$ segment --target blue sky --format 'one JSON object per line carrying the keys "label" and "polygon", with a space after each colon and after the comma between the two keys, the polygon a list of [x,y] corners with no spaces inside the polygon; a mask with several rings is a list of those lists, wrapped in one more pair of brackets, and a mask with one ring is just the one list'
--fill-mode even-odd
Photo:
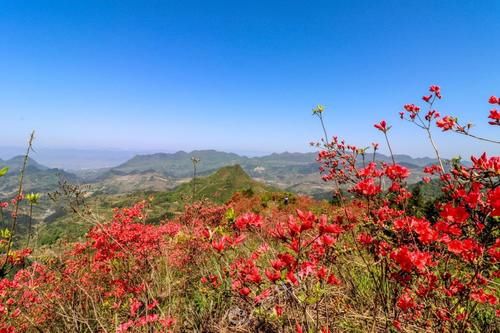
{"label": "blue sky", "polygon": [[[168,151],[211,148],[228,151],[254,153],[309,150],[308,143],[321,137],[320,127],[309,111],[317,102],[327,106],[326,119],[330,131],[360,145],[384,141],[372,125],[383,118],[394,125],[391,134],[395,152],[418,156],[433,155],[423,134],[397,118],[402,105],[408,102],[417,102],[430,84],[441,84],[444,98],[437,108],[444,114],[454,114],[477,125],[475,132],[498,139],[498,129],[487,126],[488,96],[500,93],[500,17],[500,1],[243,1],[54,1],[0,1],[0,146],[21,146],[32,128],[37,130],[37,146],[55,148],[114,148],[138,151]],[[499,148],[452,134],[442,135],[435,130],[439,147],[446,156],[467,155],[484,151],[498,155]]]}

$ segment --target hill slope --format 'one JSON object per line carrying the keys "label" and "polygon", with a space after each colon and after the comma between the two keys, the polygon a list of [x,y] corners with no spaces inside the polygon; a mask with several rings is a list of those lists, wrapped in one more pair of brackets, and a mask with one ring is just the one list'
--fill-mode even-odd
{"label": "hill slope", "polygon": [[[25,174],[24,187],[25,192],[39,192],[44,193],[56,190],[61,178],[72,182],[76,182],[80,179],[73,174],[60,169],[52,169],[40,164],[29,157]],[[22,167],[24,156],[17,156],[13,158],[5,161],[0,161],[0,168],[5,166],[9,167],[9,171],[5,176],[1,178],[0,185],[0,199],[10,199],[17,190],[19,181],[19,173]]]}
{"label": "hill slope", "polygon": [[[225,166],[239,164],[244,171],[254,179],[280,189],[289,190],[304,194],[315,195],[330,191],[331,187],[322,181],[318,172],[318,164],[316,160],[316,153],[292,153],[286,152],[257,157],[249,157],[213,150],[196,150],[191,152],[162,153],[146,155],[138,155],[126,162],[116,167],[95,174],[96,178],[88,177],[87,181],[93,183],[104,193],[128,193],[130,189],[143,190],[166,190],[191,179],[193,170],[192,157],[201,158],[197,166],[198,174],[204,176],[210,175],[220,168]],[[409,180],[410,184],[419,181],[422,175],[421,167],[436,161],[430,158],[413,158],[407,155],[395,155],[396,160],[409,168],[412,175]],[[391,158],[382,154],[377,154],[376,159],[380,162],[390,162]],[[372,155],[368,154],[366,159],[371,161]],[[128,182],[134,182],[132,186],[127,185]]]}
{"label": "hill slope", "polygon": [[243,170],[241,166],[237,165],[223,167],[219,169],[213,174],[206,177],[197,178],[186,183],[180,185],[170,192],[171,198],[193,198],[193,189],[195,192],[194,196],[196,200],[205,199],[220,203],[224,202],[230,199],[234,193],[241,191],[246,191],[250,193],[260,193],[273,190],[273,188],[253,179]]}
{"label": "hill slope", "polygon": [[[148,223],[157,223],[162,220],[169,218],[183,211],[184,205],[190,202],[207,199],[215,203],[223,203],[227,201],[237,192],[242,191],[248,194],[259,194],[269,191],[275,191],[273,188],[254,180],[238,165],[222,167],[211,175],[197,178],[195,183],[196,187],[195,201],[193,198],[193,181],[186,182],[170,190],[158,192],[154,191],[137,191],[133,193],[118,195],[95,195],[87,200],[94,212],[108,219],[112,207],[127,207],[150,197],[148,212]],[[64,213],[60,213],[58,217],[53,219],[49,218],[40,226],[38,238],[40,245],[50,245],[60,239],[75,240],[84,235],[90,226],[79,220],[71,212],[67,211]]]}
{"label": "hill slope", "polygon": [[148,155],[138,155],[124,163],[112,169],[127,173],[141,171],[154,171],[162,173],[167,176],[179,178],[188,177],[192,175],[193,168],[191,158],[193,156],[199,158],[204,162],[199,165],[199,172],[214,170],[227,165],[240,163],[244,161],[248,158],[237,155],[237,154],[221,152],[213,150],[200,150],[198,151],[193,151],[189,153],[181,151],[172,154],[164,153],[160,153]]}

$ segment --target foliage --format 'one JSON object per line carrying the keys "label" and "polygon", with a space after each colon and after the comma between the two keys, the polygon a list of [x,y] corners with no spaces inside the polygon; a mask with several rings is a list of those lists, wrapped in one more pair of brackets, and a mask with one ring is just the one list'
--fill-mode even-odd
{"label": "foliage", "polygon": [[[9,332],[41,331],[132,332],[168,331],[227,332],[331,332],[335,331],[472,332],[496,332],[499,323],[500,241],[500,156],[472,156],[470,166],[456,161],[449,164],[441,158],[431,131],[432,126],[482,140],[495,141],[471,133],[471,126],[460,125],[455,117],[441,116],[433,104],[443,96],[439,87],[433,85],[423,99],[429,109],[424,115],[415,104],[406,104],[401,116],[426,132],[437,157],[437,164],[424,167],[423,183],[433,185],[409,188],[407,182],[410,173],[407,167],[397,164],[393,154],[388,162],[378,163],[375,156],[380,145],[374,144],[370,160],[365,149],[350,145],[336,137],[328,138],[324,119],[325,109],[319,105],[312,113],[320,119],[325,138],[319,144],[318,160],[323,180],[332,184],[337,205],[300,196],[290,196],[285,204],[284,193],[239,192],[224,203],[216,204],[203,200],[186,205],[183,213],[157,224],[148,224],[148,207],[154,199],[115,209],[107,223],[90,214],[80,216],[93,226],[81,242],[72,243],[61,255],[30,257],[30,249],[5,252],[4,257],[15,270],[0,281],[0,329]],[[373,126],[382,133],[390,151],[390,125],[383,120]],[[440,192],[428,201],[422,194],[438,187]],[[499,125],[496,109],[490,111],[491,126]],[[0,235],[11,240],[10,231],[1,231]],[[26,199],[21,195],[14,200],[16,205]],[[491,97],[489,103],[499,104],[498,98]],[[212,197],[216,192],[206,183]]]}

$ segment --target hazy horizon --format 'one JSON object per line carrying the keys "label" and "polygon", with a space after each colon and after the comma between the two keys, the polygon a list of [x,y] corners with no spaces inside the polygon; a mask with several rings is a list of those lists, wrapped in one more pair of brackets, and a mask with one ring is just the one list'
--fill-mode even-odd
{"label": "hazy horizon", "polygon": [[[311,4],[284,1],[241,3],[186,1],[181,3],[124,1],[116,2],[88,1],[69,4],[63,1],[40,1],[27,6],[18,2],[3,3],[0,15],[0,105],[3,127],[0,132],[0,145],[22,147],[32,129],[38,133],[35,146],[48,148],[107,149],[127,148],[136,151],[212,149],[235,152],[307,151],[309,142],[321,139],[322,130],[310,111],[317,103],[326,105],[325,119],[329,132],[361,147],[378,141],[386,153],[383,136],[372,125],[385,118],[393,127],[390,134],[395,152],[420,156],[434,156],[424,133],[398,117],[404,103],[420,103],[430,84],[442,86],[443,99],[435,107],[444,115],[451,114],[475,124],[474,132],[495,139],[495,129],[488,125],[488,96],[498,94],[500,77],[492,73],[498,66],[498,40],[500,2],[410,1],[403,6],[396,0],[387,2],[353,1],[348,3],[321,1]],[[493,145],[434,129],[435,138],[443,156],[470,155],[480,152],[499,153]]]}
{"label": "hazy horizon", "polygon": [[[263,152],[228,151],[216,149],[198,149],[188,150],[184,149],[174,150],[147,150],[109,149],[49,148],[45,147],[39,148],[35,147],[33,152],[29,156],[41,164],[53,168],[58,168],[68,170],[77,170],[94,169],[114,167],[123,163],[138,155],[146,155],[162,153],[168,154],[172,154],[180,152],[192,153],[195,151],[202,151],[213,150],[226,153],[232,153],[249,158],[267,156],[272,154],[295,153],[314,153],[318,150],[312,147],[307,151],[285,151]],[[27,147],[4,147],[0,146],[0,160],[7,160],[24,154]],[[436,158],[431,155],[418,156],[406,153],[395,153],[395,155],[406,155],[416,159],[421,158]],[[388,152],[382,151],[381,154],[389,156]],[[442,156],[449,159],[457,156]]]}

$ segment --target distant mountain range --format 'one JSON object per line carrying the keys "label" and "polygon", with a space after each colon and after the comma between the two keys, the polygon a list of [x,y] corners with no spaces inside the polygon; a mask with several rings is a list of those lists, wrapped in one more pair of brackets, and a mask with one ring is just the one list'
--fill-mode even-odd
{"label": "distant mountain range", "polygon": [[[225,166],[238,164],[253,178],[275,187],[303,193],[312,194],[323,192],[331,187],[321,180],[318,171],[318,164],[316,160],[317,153],[275,153],[260,157],[249,157],[212,150],[199,150],[190,152],[162,153],[136,156],[124,163],[113,168],[101,170],[91,173],[80,174],[80,176],[88,182],[105,184],[112,183],[116,187],[110,192],[121,192],[115,184],[125,184],[129,181],[135,182],[138,187],[164,188],[177,185],[180,180],[192,178],[193,173],[193,166],[191,158],[195,157],[200,159],[197,169],[199,175],[208,175]],[[414,176],[410,181],[415,182],[419,180],[422,175],[421,168],[437,161],[433,158],[413,158],[407,155],[396,155],[395,159],[410,169]],[[376,154],[377,161],[390,162],[391,158],[381,154]],[[104,191],[109,190],[111,186],[104,186]],[[366,159],[371,160],[373,156],[368,154]]]}
{"label": "distant mountain range", "polygon": [[[240,165],[242,169],[254,179],[275,187],[310,194],[325,192],[331,187],[323,183],[319,176],[315,153],[274,153],[266,156],[256,157],[249,157],[213,150],[196,150],[191,152],[161,153],[137,155],[123,163],[109,168],[69,171],[50,168],[30,159],[28,165],[26,184],[26,190],[42,192],[54,190],[61,177],[72,182],[91,184],[94,191],[100,193],[128,193],[140,190],[148,190],[161,191],[173,188],[191,179],[193,174],[193,166],[191,158],[195,157],[200,159],[197,167],[198,175],[203,176],[212,174],[222,167],[234,165]],[[0,160],[0,166],[8,166],[10,170],[9,174],[0,181],[0,197],[7,195],[15,190],[17,178],[23,160],[22,156],[18,156],[5,161]],[[418,181],[422,175],[421,168],[437,161],[431,158],[413,158],[408,155],[395,155],[396,161],[408,167],[412,173],[411,183]],[[377,161],[390,162],[390,157],[380,154],[376,154]],[[371,160],[372,156],[368,154],[365,160]]]}
{"label": "distant mountain range", "polygon": [[[228,153],[212,150],[202,150],[189,152],[180,151],[172,154],[165,153],[161,153],[146,155],[137,155],[123,164],[107,170],[103,173],[109,172],[119,174],[126,174],[146,172],[158,172],[168,177],[177,178],[191,177],[193,170],[192,157],[200,158],[200,162],[197,167],[199,173],[209,173],[223,166],[239,164],[249,173],[257,177],[264,174],[281,172],[290,173],[290,172],[302,174],[313,172],[317,172],[318,166],[316,159],[317,153],[274,153],[270,155],[259,157],[250,157],[242,156],[232,153]],[[413,158],[407,155],[395,155],[395,158],[398,163],[406,164],[409,168],[419,168],[436,162],[436,159],[426,158]],[[390,162],[390,157],[380,154],[376,154],[377,161]],[[372,160],[372,155],[368,154],[366,160]]]}
{"label": "distant mountain range", "polygon": [[[15,172],[20,171],[24,162],[24,156],[16,156],[12,158],[4,161],[5,160],[0,159],[0,166],[4,167],[8,167],[10,170]],[[49,169],[49,168],[43,165],[38,163],[38,162],[31,158],[28,158],[27,165],[30,169],[45,170]]]}
{"label": "distant mountain range", "polygon": [[[25,192],[48,192],[56,189],[61,178],[65,179],[71,182],[76,182],[81,181],[79,177],[73,174],[60,169],[52,169],[40,164],[30,157],[28,160],[25,176],[24,188]],[[0,198],[7,198],[17,191],[18,186],[19,176],[24,160],[24,156],[17,156],[5,161],[0,160],[0,167],[8,167],[9,171],[4,177],[0,178]]]}

